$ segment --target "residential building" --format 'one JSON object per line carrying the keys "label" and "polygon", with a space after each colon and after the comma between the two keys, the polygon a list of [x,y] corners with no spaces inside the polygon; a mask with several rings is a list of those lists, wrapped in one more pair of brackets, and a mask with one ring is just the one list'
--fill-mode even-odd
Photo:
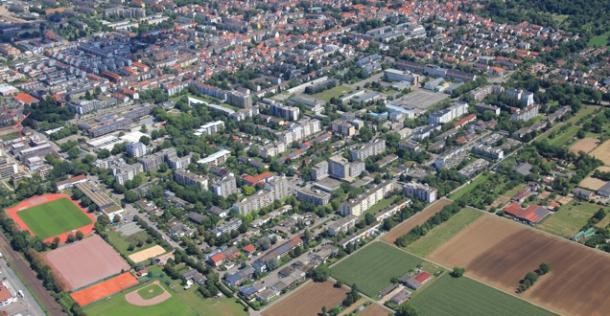
{"label": "residential building", "polygon": [[359,216],[364,213],[370,208],[377,203],[382,200],[393,192],[397,188],[396,183],[392,180],[388,180],[379,184],[363,193],[355,199],[349,200],[345,202],[341,205],[339,210],[341,214],[345,216],[350,215]]}
{"label": "residential building", "polygon": [[199,128],[195,130],[194,134],[195,136],[208,135],[212,135],[217,133],[224,129],[225,124],[224,123],[224,122],[219,120],[219,121],[210,122],[203,125]]}
{"label": "residential building", "polygon": [[147,150],[147,149],[146,145],[140,142],[137,142],[133,143],[127,143],[126,148],[127,152],[130,156],[138,158],[142,157],[146,154]]}
{"label": "residential building", "polygon": [[273,181],[267,182],[262,190],[251,196],[245,198],[234,205],[241,215],[245,215],[271,205],[274,201],[282,199],[294,193],[294,189],[291,183],[284,177],[276,177]]}
{"label": "residential building", "polygon": [[313,180],[318,181],[327,178],[329,174],[328,172],[329,168],[329,165],[327,161],[323,161],[314,165],[311,171]]}
{"label": "residential building", "polygon": [[457,102],[447,108],[434,112],[430,114],[428,120],[429,124],[434,125],[444,124],[449,122],[467,113],[468,113],[468,104],[464,102]]}
{"label": "residential building", "polygon": [[187,186],[191,186],[198,187],[204,190],[208,190],[208,180],[207,178],[189,171],[176,170],[174,173],[174,180],[178,183]]}
{"label": "residential building", "polygon": [[384,139],[379,138],[373,140],[366,144],[360,145],[352,148],[351,153],[352,160],[358,160],[363,161],[369,157],[374,156],[380,155],[384,153],[386,149],[386,143]]}
{"label": "residential building", "polygon": [[237,192],[236,177],[231,173],[227,175],[217,179],[212,182],[211,187],[211,191],[218,196],[226,198],[226,197]]}
{"label": "residential building", "polygon": [[305,188],[300,188],[296,190],[296,198],[301,201],[309,203],[315,205],[324,205],[328,204],[331,198],[331,194],[324,191],[309,187],[303,187]]}
{"label": "residential building", "polygon": [[225,149],[222,149],[218,151],[217,152],[210,155],[197,161],[197,163],[211,167],[216,167],[222,164],[230,157],[231,153],[231,152]]}
{"label": "residential building", "polygon": [[358,176],[365,170],[365,166],[364,162],[358,161],[350,162],[345,158],[339,155],[335,155],[328,160],[329,170],[329,175],[335,178],[349,181]]}
{"label": "residential building", "polygon": [[437,189],[429,186],[428,184],[424,184],[413,182],[403,183],[404,192],[406,196],[430,203],[437,199]]}
{"label": "residential building", "polygon": [[476,145],[472,147],[472,152],[477,155],[493,160],[500,160],[504,158],[504,151],[500,148],[495,148],[490,146],[482,145]]}

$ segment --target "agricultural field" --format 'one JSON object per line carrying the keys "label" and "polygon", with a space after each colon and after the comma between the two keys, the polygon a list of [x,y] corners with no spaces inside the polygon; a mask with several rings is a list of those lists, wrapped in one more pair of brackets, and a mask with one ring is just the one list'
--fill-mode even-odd
{"label": "agricultural field", "polygon": [[538,227],[543,230],[563,237],[570,238],[576,234],[601,207],[596,204],[581,202],[574,200],[568,204],[562,206],[552,215],[546,218]]}
{"label": "agricultural field", "polygon": [[428,232],[428,233],[406,247],[408,251],[420,256],[424,257],[449,240],[456,234],[469,225],[482,215],[482,212],[469,208],[463,209],[453,216],[447,221],[437,226]]}
{"label": "agricultural field", "polygon": [[551,268],[551,272],[543,277],[531,288],[519,296],[551,311],[567,315],[610,315],[610,301],[605,293],[610,293],[610,256],[566,239],[554,236],[508,219],[492,215],[484,214],[472,224],[456,235],[449,241],[430,254],[429,258],[433,261],[449,267],[455,266],[464,267],[468,276],[508,292],[514,292],[519,281],[522,277],[542,263],[547,263]]}
{"label": "agricultural field", "polygon": [[602,180],[588,176],[580,182],[578,186],[585,189],[593,191],[596,191],[603,187],[606,183],[607,182]]}
{"label": "agricultural field", "polygon": [[16,214],[23,220],[32,233],[43,240],[47,238],[56,236],[73,230],[92,223],[92,221],[81,209],[68,199],[62,198],[21,211]]}
{"label": "agricultural field", "polygon": [[370,297],[376,298],[380,291],[381,291],[391,284],[391,279],[395,277],[400,277],[411,270],[415,269],[423,260],[409,254],[393,246],[380,242],[373,242],[338,263],[331,268],[331,275],[336,279],[348,285],[356,284],[359,290]]}
{"label": "agricultural field", "polygon": [[288,315],[299,316],[318,315],[321,311],[323,306],[330,310],[339,305],[345,299],[348,289],[344,287],[342,288],[335,288],[333,282],[327,281],[319,283],[313,282],[308,282],[292,293],[274,303],[262,312],[262,316],[281,316]]}
{"label": "agricultural field", "polygon": [[[236,299],[222,298],[206,299],[202,298],[194,287],[188,290],[181,289],[179,285],[175,284],[172,290],[166,287],[172,297],[159,304],[148,306],[136,306],[127,302],[125,298],[125,293],[133,291],[133,289],[127,290],[110,297],[87,306],[84,310],[85,314],[89,316],[116,315],[145,316],[184,315],[184,316],[213,315],[229,316],[240,315],[247,315],[243,310],[243,306],[234,301]],[[146,285],[138,289],[138,292],[149,287],[151,285]]]}
{"label": "agricultural field", "polygon": [[590,137],[586,137],[578,140],[569,147],[570,152],[577,154],[580,152],[588,153],[595,149],[599,144],[599,140],[595,138]]}
{"label": "agricultural field", "polygon": [[314,98],[328,102],[333,98],[339,97],[340,96],[346,93],[351,91],[351,87],[344,85],[339,85],[337,86],[319,93],[311,95],[314,97]]}
{"label": "agricultural field", "polygon": [[484,182],[489,178],[489,174],[485,173],[480,175],[476,177],[469,183],[461,187],[461,188],[454,192],[449,195],[448,198],[454,201],[459,199],[466,194],[470,192],[480,184]]}
{"label": "agricultural field", "polygon": [[393,314],[388,310],[379,304],[373,303],[368,306],[360,312],[355,315],[360,316],[388,316]]}
{"label": "agricultural field", "polygon": [[605,166],[610,166],[610,140],[606,140],[605,142],[600,145],[590,153],[591,155],[600,160],[604,163]]}
{"label": "agricultural field", "polygon": [[417,213],[393,228],[381,238],[388,243],[394,243],[396,239],[409,232],[415,227],[424,223],[430,218],[443,209],[444,207],[453,203],[454,202],[446,198],[442,198],[429,205],[421,211]]}
{"label": "agricultural field", "polygon": [[435,281],[422,291],[416,293],[410,303],[420,315],[474,316],[478,315],[483,316],[491,315],[498,316],[526,315],[533,316],[553,315],[552,313],[519,299],[465,277],[457,278],[453,278],[446,274]]}

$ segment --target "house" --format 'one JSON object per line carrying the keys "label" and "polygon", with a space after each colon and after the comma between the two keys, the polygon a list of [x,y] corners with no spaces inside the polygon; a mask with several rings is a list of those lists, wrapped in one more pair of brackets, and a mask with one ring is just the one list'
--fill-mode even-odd
{"label": "house", "polygon": [[185,288],[189,288],[194,284],[196,284],[200,286],[204,286],[207,279],[203,274],[196,270],[192,268],[190,268],[190,269],[182,273],[182,276],[186,282],[186,284]]}
{"label": "house", "polygon": [[5,283],[0,283],[0,307],[9,305],[10,304],[17,301],[17,298],[13,296],[9,290],[4,284]]}
{"label": "house", "polygon": [[605,197],[610,197],[610,182],[608,182],[600,188],[597,192],[598,195]]}
{"label": "house", "polygon": [[250,256],[255,253],[256,249],[256,248],[253,244],[249,244],[245,246],[241,249],[249,256]]}
{"label": "house", "polygon": [[[421,271],[415,275],[404,280],[405,285],[410,288],[414,290],[416,290],[423,286],[425,284],[431,279],[431,275],[427,272],[425,271]],[[403,280],[402,278],[401,281]]]}
{"label": "house", "polygon": [[390,299],[391,302],[397,305],[401,305],[405,302],[411,297],[412,293],[412,292],[405,288],[401,290]]}
{"label": "house", "polygon": [[171,237],[175,239],[179,239],[185,237],[191,237],[195,231],[184,224],[179,222],[172,222],[174,223],[169,224],[169,232]]}
{"label": "house", "polygon": [[526,222],[532,224],[536,224],[542,221],[546,216],[550,215],[550,211],[545,207],[537,205],[531,205],[526,208],[523,208],[517,203],[512,202],[503,209],[505,213],[515,218]]}
{"label": "house", "polygon": [[260,258],[253,264],[254,268],[258,271],[262,272],[266,271],[267,267],[267,263],[274,261],[280,261],[281,257],[287,254],[292,250],[302,245],[303,241],[299,235],[294,236],[285,242],[267,252],[267,253]]}
{"label": "house", "polygon": [[589,200],[593,197],[593,193],[592,191],[580,188],[575,188],[572,192],[575,197],[579,199],[585,200]]}
{"label": "house", "polygon": [[244,281],[249,280],[251,279],[255,272],[254,268],[250,267],[247,267],[243,269],[231,274],[226,274],[225,277],[225,283],[230,286],[233,287],[240,286]]}
{"label": "house", "polygon": [[208,261],[214,266],[217,267],[221,265],[225,262],[226,257],[224,253],[223,252],[219,252],[209,257]]}

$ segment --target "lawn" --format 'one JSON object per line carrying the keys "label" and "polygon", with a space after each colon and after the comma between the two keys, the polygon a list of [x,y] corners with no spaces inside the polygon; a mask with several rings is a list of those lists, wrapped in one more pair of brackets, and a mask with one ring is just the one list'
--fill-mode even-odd
{"label": "lawn", "polygon": [[356,284],[361,292],[371,297],[376,298],[379,292],[391,284],[391,279],[395,277],[400,277],[417,266],[422,263],[422,260],[403,251],[393,246],[380,242],[373,242],[338,263],[331,268],[331,275],[336,279],[348,285]]}
{"label": "lawn", "polygon": [[350,87],[345,85],[340,85],[329,89],[312,95],[314,98],[322,100],[328,102],[334,97],[338,97],[352,90],[351,89]]}
{"label": "lawn", "polygon": [[143,298],[148,300],[160,295],[164,292],[164,290],[160,285],[156,284],[150,284],[146,286],[139,289],[137,293]]}
{"label": "lawn", "polygon": [[544,220],[538,227],[543,230],[563,237],[570,238],[576,234],[601,207],[599,205],[583,202],[573,201],[560,207],[559,210]]}
{"label": "lawn", "polygon": [[51,237],[76,229],[91,223],[91,219],[69,200],[64,198],[40,205],[16,213],[22,221],[23,220],[28,227],[35,235],[41,239],[45,239]]}
{"label": "lawn", "polygon": [[365,213],[373,214],[374,215],[383,210],[387,208],[399,199],[400,199],[400,196],[395,195],[387,198],[385,198],[375,204],[368,209]]}
{"label": "lawn", "polygon": [[[195,287],[188,290],[179,289],[179,284],[175,283],[176,290],[167,290],[172,294],[171,298],[164,302],[153,306],[141,307],[129,304],[124,298],[125,294],[134,290],[131,289],[87,306],[84,310],[85,314],[89,316],[115,315],[120,316],[124,315],[135,316],[161,316],[168,315],[181,316],[214,315],[228,316],[239,315],[247,315],[243,310],[243,306],[237,303],[235,299],[223,298],[205,299],[199,295]],[[150,284],[139,289],[149,288]]]}
{"label": "lawn", "polygon": [[467,226],[476,220],[482,213],[474,209],[469,208],[465,208],[453,216],[447,221],[429,231],[426,235],[420,238],[407,246],[407,250],[417,255],[424,257],[431,253],[436,249],[449,240]]}
{"label": "lawn", "polygon": [[610,31],[606,32],[606,33],[592,37],[589,41],[588,44],[589,47],[601,48],[599,47],[609,46]]}
{"label": "lawn", "polygon": [[460,198],[471,191],[478,185],[484,182],[489,178],[489,174],[487,173],[483,173],[474,178],[470,183],[463,186],[456,191],[450,194],[448,198],[454,201],[458,200]]}
{"label": "lawn", "polygon": [[[123,236],[118,232],[114,230],[108,230],[108,240],[111,245],[120,253],[126,256],[138,251],[142,250],[151,246],[152,244],[145,243],[150,237],[146,231],[141,231],[127,237]],[[142,247],[137,247],[138,244],[142,244]],[[131,245],[134,249],[129,250]]]}
{"label": "lawn", "polygon": [[[561,128],[565,124],[571,123],[573,125],[578,125],[577,122],[587,116],[590,116],[596,112],[598,108],[591,106],[583,106],[578,112],[568,119],[563,123],[558,123],[553,126],[543,133],[536,137],[539,141],[549,137],[553,132]],[[574,134],[578,133],[576,131]],[[570,128],[567,129],[570,130]]]}
{"label": "lawn", "polygon": [[477,282],[466,277],[457,278],[453,278],[446,273],[421,292],[417,292],[412,299],[411,304],[415,309],[419,315],[475,316],[479,315],[484,316],[492,315],[497,316],[527,315],[531,316],[546,315],[553,315],[553,314],[519,299]]}

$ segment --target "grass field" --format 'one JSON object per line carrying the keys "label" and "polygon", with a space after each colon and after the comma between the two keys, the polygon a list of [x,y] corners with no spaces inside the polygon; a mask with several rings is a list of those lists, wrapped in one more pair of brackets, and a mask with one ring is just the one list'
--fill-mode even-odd
{"label": "grass field", "polygon": [[160,285],[156,284],[150,284],[146,286],[141,288],[136,292],[141,296],[141,297],[148,300],[153,298],[163,293],[165,291],[164,290]]}
{"label": "grass field", "polygon": [[[587,116],[591,116],[595,112],[597,111],[597,108],[592,106],[583,106],[578,112],[568,119],[563,123],[558,123],[553,126],[543,133],[538,136],[537,139],[541,140],[546,138],[552,141],[549,137],[553,132],[561,128],[565,124],[571,123],[573,126],[567,129],[563,134],[568,133],[575,133],[572,136],[578,132],[578,129],[574,132],[574,127],[579,120]],[[559,135],[553,138],[554,139],[561,137],[569,137],[567,136],[562,136],[561,132]]]}
{"label": "grass field", "polygon": [[601,48],[599,47],[609,46],[610,32],[610,31],[606,32],[606,33],[596,36],[593,37],[589,40],[588,45],[590,47]]}
{"label": "grass field", "polygon": [[600,206],[595,204],[573,201],[559,208],[557,212],[544,220],[538,227],[543,230],[563,237],[570,238],[574,236],[587,222],[591,218],[595,212],[601,208]]}
{"label": "grass field", "polygon": [[360,291],[369,296],[375,298],[381,290],[389,286],[393,277],[400,277],[417,266],[422,263],[421,259],[404,252],[397,248],[381,242],[373,242],[337,264],[331,268],[331,275],[345,284],[351,285],[355,283],[358,287]]}
{"label": "grass field", "polygon": [[21,211],[17,213],[20,219],[24,221],[33,234],[42,239],[58,235],[86,225],[91,223],[91,219],[85,214],[75,205],[68,199],[63,198],[44,204],[40,205]]}
{"label": "grass field", "polygon": [[[141,231],[129,236],[125,237],[118,232],[114,230],[109,230],[108,235],[108,240],[110,244],[122,254],[126,256],[151,246],[153,244],[149,244],[145,242],[150,238],[146,231]],[[137,247],[137,244],[141,242],[144,245],[141,247]],[[129,250],[130,245],[132,245],[134,249]]]}
{"label": "grass field", "polygon": [[345,93],[351,91],[351,87],[344,85],[341,85],[334,87],[325,91],[315,94],[312,95],[314,98],[326,101],[327,102],[334,97],[338,97]]}
{"label": "grass field", "polygon": [[547,315],[553,315],[553,314],[519,299],[465,277],[457,278],[453,278],[446,274],[431,284],[421,292],[417,292],[410,303],[420,315],[474,316],[478,315],[485,316],[491,315],[498,316],[526,315],[530,316]]}
{"label": "grass field", "polygon": [[478,185],[484,182],[489,178],[489,174],[484,173],[478,176],[473,179],[469,184],[465,185],[456,191],[452,193],[448,196],[448,198],[454,201],[460,198],[471,191]]}
{"label": "grass field", "polygon": [[[215,315],[227,316],[240,315],[246,315],[242,306],[233,299],[226,298],[210,299],[205,299],[198,294],[195,288],[187,290],[178,289],[174,290],[168,290],[173,296],[164,302],[153,306],[141,307],[129,304],[124,298],[124,294],[133,290],[128,290],[101,301],[91,304],[84,309],[85,314],[89,316],[115,315],[119,316],[123,315],[136,316],[160,316],[169,315],[182,316]],[[143,289],[149,287],[149,285],[140,288]]]}
{"label": "grass field", "polygon": [[470,208],[465,208],[453,216],[447,221],[431,230],[424,236],[407,246],[408,251],[420,256],[425,257],[450,239],[456,234],[467,226],[480,216],[483,214],[481,212]]}
{"label": "grass field", "polygon": [[369,213],[374,215],[383,210],[387,208],[399,199],[400,199],[400,196],[396,195],[386,198],[385,198],[375,204],[364,213]]}

